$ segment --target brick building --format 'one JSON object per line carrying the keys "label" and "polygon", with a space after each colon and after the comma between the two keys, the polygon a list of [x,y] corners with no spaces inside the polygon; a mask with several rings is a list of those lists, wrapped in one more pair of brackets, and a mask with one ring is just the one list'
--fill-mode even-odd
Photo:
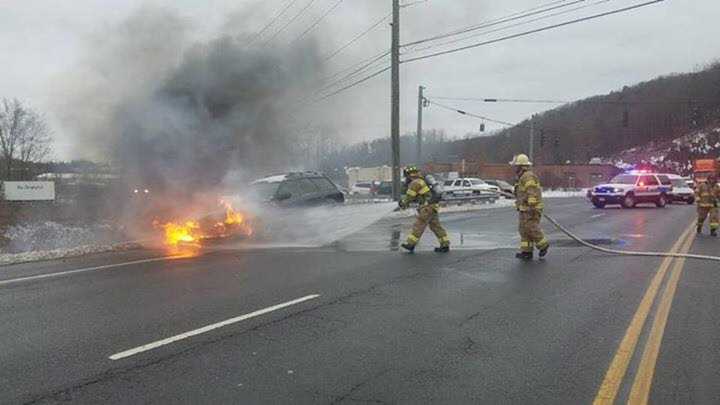
{"label": "brick building", "polygon": [[[605,164],[563,164],[561,165],[538,165],[533,167],[533,171],[539,176],[543,187],[550,188],[587,188],[607,181],[623,171],[613,165]],[[514,183],[515,175],[512,167],[507,164],[493,164],[463,161],[458,163],[429,163],[424,166],[427,173],[442,173],[455,172],[464,177],[478,177],[484,179],[499,179]]]}

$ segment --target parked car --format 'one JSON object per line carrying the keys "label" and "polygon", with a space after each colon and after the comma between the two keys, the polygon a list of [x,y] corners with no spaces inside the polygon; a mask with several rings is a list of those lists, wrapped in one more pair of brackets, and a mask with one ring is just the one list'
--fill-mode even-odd
{"label": "parked car", "polygon": [[495,179],[497,180],[485,180],[485,182],[491,185],[498,187],[501,193],[507,198],[513,198],[514,192],[514,186],[505,181]]}
{"label": "parked car", "polygon": [[632,208],[641,203],[653,203],[658,207],[664,207],[669,200],[672,187],[670,180],[667,176],[645,172],[630,172],[625,174],[621,174],[615,177],[608,184],[601,184],[593,188],[588,191],[588,196],[595,207],[599,208],[603,208],[607,205],[618,204],[625,208]]}
{"label": "parked car", "polygon": [[320,205],[344,202],[344,194],[330,179],[320,173],[314,172],[292,172],[285,174],[277,175],[259,179],[251,183],[251,190],[261,201],[283,207]]}
{"label": "parked car", "polygon": [[670,198],[669,202],[674,202],[678,201],[687,203],[688,204],[693,204],[695,200],[694,190],[689,186],[686,179],[681,176],[674,174],[665,174],[664,176],[668,177],[672,185],[672,190],[669,194]]}
{"label": "parked car", "polygon": [[374,188],[373,193],[374,194],[380,196],[391,196],[392,194],[392,182],[388,181],[382,181]]}
{"label": "parked car", "polygon": [[477,178],[457,178],[459,179],[446,180],[443,184],[443,189],[444,197],[448,199],[465,198],[471,198],[475,197],[482,198],[496,199],[499,193],[499,188],[495,186],[486,183],[482,180]]}
{"label": "parked car", "polygon": [[349,194],[352,195],[368,195],[372,194],[374,189],[376,185],[372,182],[358,182],[350,187]]}
{"label": "parked car", "polygon": [[685,183],[689,188],[694,189],[695,184],[694,181],[691,176],[685,176],[687,177],[683,177],[683,179],[685,182]]}

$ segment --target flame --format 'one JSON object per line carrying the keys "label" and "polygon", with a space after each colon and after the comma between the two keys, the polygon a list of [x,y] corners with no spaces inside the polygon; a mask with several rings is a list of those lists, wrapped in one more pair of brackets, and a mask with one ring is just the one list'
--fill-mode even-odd
{"label": "flame", "polygon": [[195,221],[186,221],[184,224],[168,223],[161,225],[165,232],[165,243],[171,246],[176,246],[182,243],[196,243],[201,237],[199,224]]}
{"label": "flame", "polygon": [[181,250],[183,254],[197,255],[202,241],[209,238],[222,238],[234,235],[240,235],[251,236],[253,231],[244,214],[235,210],[232,205],[221,200],[219,204],[225,208],[224,218],[214,223],[209,223],[194,219],[185,221],[161,223],[157,220],[153,222],[154,227],[163,229],[164,233],[164,243],[174,254]]}

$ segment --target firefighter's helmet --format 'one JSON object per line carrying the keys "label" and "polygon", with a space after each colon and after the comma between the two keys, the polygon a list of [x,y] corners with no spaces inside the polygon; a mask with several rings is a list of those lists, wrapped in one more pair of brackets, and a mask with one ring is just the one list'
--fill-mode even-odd
{"label": "firefighter's helmet", "polygon": [[529,159],[527,155],[523,154],[517,154],[509,164],[513,166],[532,166],[532,163]]}
{"label": "firefighter's helmet", "polygon": [[407,178],[419,175],[420,171],[419,170],[416,166],[412,165],[411,166],[407,166],[404,170],[404,174]]}

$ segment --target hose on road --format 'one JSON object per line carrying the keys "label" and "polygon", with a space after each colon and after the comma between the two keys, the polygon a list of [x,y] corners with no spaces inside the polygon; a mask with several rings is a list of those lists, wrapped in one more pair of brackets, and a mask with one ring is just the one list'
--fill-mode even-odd
{"label": "hose on road", "polygon": [[543,213],[543,216],[559,230],[580,244],[594,250],[610,254],[629,256],[656,257],[667,257],[693,259],[709,261],[715,261],[720,262],[720,257],[714,256],[692,254],[668,252],[633,251],[628,251],[604,248],[590,243],[582,239],[570,231],[549,215]]}

